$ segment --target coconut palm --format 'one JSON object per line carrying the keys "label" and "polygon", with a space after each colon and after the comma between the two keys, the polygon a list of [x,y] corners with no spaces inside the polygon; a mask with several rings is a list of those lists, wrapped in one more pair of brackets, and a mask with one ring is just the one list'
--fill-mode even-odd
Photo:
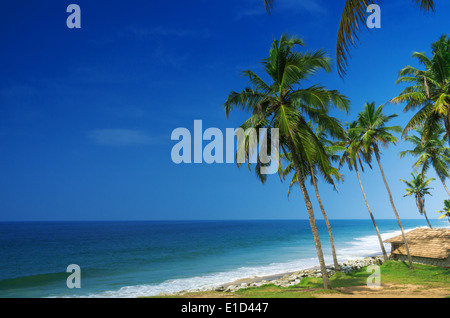
{"label": "coconut palm", "polygon": [[412,173],[411,174],[413,178],[411,181],[407,181],[400,179],[407,185],[406,192],[405,196],[410,196],[414,195],[416,200],[416,204],[418,208],[420,214],[424,216],[430,228],[432,228],[427,216],[425,209],[425,195],[432,195],[429,191],[430,189],[428,186],[431,181],[436,180],[433,178],[426,179],[423,173],[416,174],[417,176]]}
{"label": "coconut palm", "polygon": [[448,138],[450,138],[450,38],[443,34],[440,40],[432,44],[432,57],[428,58],[424,53],[414,52],[412,56],[417,59],[420,64],[425,67],[423,71],[411,66],[407,66],[399,71],[399,77],[396,83],[405,83],[409,85],[396,97],[391,100],[392,103],[407,103],[403,111],[407,111],[419,109],[404,128],[403,137],[407,135],[409,131],[423,127],[423,137],[427,140],[429,135],[443,127],[445,128]]}
{"label": "coconut palm", "polygon": [[[337,180],[342,180],[342,176],[335,167],[329,166],[327,171],[324,171],[322,166],[318,165],[318,166],[313,163],[309,163],[309,171],[304,172],[310,175],[304,175],[304,180],[309,176],[314,187],[316,198],[319,204],[327,229],[329,235],[334,267],[336,271],[340,271],[340,266],[338,260],[331,226],[320,196],[317,181],[318,170],[326,182],[332,185],[336,188],[333,178]],[[317,127],[315,133],[317,137],[325,147],[325,149],[329,157],[330,161],[338,161],[340,157],[335,154],[343,148],[335,145],[332,141],[328,140],[324,129],[320,127]],[[294,170],[294,166],[291,153],[286,155],[289,163],[283,171],[283,177],[284,177]],[[296,171],[291,180],[288,190],[288,198],[294,185],[299,184],[299,180]]]}
{"label": "coconut palm", "polygon": [[267,59],[262,60],[263,68],[271,83],[267,83],[255,73],[249,70],[241,73],[249,79],[249,86],[240,92],[231,92],[224,105],[227,117],[235,106],[251,113],[251,117],[240,127],[244,129],[251,128],[277,128],[279,132],[279,141],[281,153],[291,153],[295,169],[299,177],[299,183],[306,207],[322,274],[324,288],[330,289],[331,285],[327,274],[322,249],[311,202],[305,183],[303,171],[309,167],[308,163],[315,162],[326,170],[329,164],[329,160],[324,147],[315,135],[308,124],[307,120],[313,120],[322,126],[327,128],[327,132],[332,136],[338,136],[342,133],[342,129],[337,121],[327,115],[330,106],[338,107],[344,110],[348,109],[349,102],[347,98],[336,91],[327,89],[319,85],[306,86],[302,83],[320,70],[331,71],[330,60],[322,50],[304,53],[294,51],[295,47],[303,45],[303,41],[295,37],[290,37],[283,33],[279,41],[274,40]]}
{"label": "coconut palm", "polygon": [[431,132],[425,139],[422,128],[417,129],[418,135],[411,135],[406,137],[405,140],[413,144],[414,148],[410,150],[403,151],[399,153],[400,158],[410,155],[418,158],[416,162],[412,165],[416,172],[421,167],[421,173],[425,175],[432,166],[450,197],[450,193],[445,183],[446,178],[450,177],[450,172],[449,168],[450,162],[450,148],[446,147],[447,141],[447,136],[444,129],[441,126],[439,129]]}
{"label": "coconut palm", "polygon": [[[358,41],[359,43],[358,35],[363,27],[367,28],[366,20],[368,16],[366,12],[369,5],[374,4],[381,4],[382,0],[347,0],[345,3],[338,31],[336,50],[338,72],[341,76],[345,75],[348,62],[350,56],[349,52],[352,47],[356,47]],[[418,5],[422,11],[435,11],[434,0],[413,0],[414,4]],[[263,0],[265,7],[269,14],[273,6],[274,0]]]}
{"label": "coconut palm", "polygon": [[363,111],[360,112],[358,116],[358,127],[355,129],[360,130],[362,145],[370,157],[373,152],[377,161],[389,198],[393,210],[400,228],[403,240],[407,253],[410,269],[413,269],[412,261],[407,241],[404,232],[402,224],[395,206],[391,192],[385,176],[383,168],[381,164],[380,151],[380,145],[387,148],[390,143],[394,144],[399,140],[390,133],[393,132],[401,132],[402,128],[399,126],[393,126],[389,127],[385,126],[388,121],[397,116],[397,115],[386,116],[382,113],[383,109],[383,104],[376,108],[374,102],[370,103],[367,102],[364,107]]}
{"label": "coconut palm", "polygon": [[363,173],[364,171],[363,161],[367,163],[371,169],[370,158],[364,150],[362,146],[360,134],[356,129],[357,125],[357,121],[351,123],[346,131],[345,138],[337,144],[345,147],[345,150],[340,158],[339,167],[342,167],[346,163],[350,171],[355,170],[367,209],[375,229],[382,253],[385,261],[387,261],[388,257],[376,222],[367,199],[365,191],[362,183],[361,178],[358,167],[358,163]]}
{"label": "coconut palm", "polygon": [[439,211],[438,212],[442,214],[439,218],[440,219],[444,219],[442,218],[448,217],[449,224],[450,222],[450,200],[444,200],[444,206],[443,210]]}

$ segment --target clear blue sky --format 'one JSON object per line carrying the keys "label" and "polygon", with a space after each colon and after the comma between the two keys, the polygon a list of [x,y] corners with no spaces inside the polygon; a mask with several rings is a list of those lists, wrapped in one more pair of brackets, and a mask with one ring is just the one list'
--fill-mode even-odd
{"label": "clear blue sky", "polygon": [[[288,184],[280,182],[278,176],[271,176],[266,185],[261,185],[254,174],[230,164],[175,165],[171,160],[171,132],[179,126],[193,130],[193,120],[202,119],[204,127],[237,128],[247,116],[243,113],[234,113],[226,120],[222,105],[230,91],[243,89],[247,83],[238,72],[248,69],[261,73],[259,61],[267,56],[272,40],[285,32],[302,37],[310,50],[325,49],[334,60],[337,29],[344,1],[304,0],[278,0],[271,16],[266,14],[261,0],[125,1],[10,1],[3,1],[0,18],[0,221],[21,220],[140,220],[213,219],[292,219],[308,218],[300,191],[295,188],[289,201],[286,196]],[[318,74],[310,83],[321,83],[332,89],[337,89],[350,98],[353,106],[349,116],[333,111],[342,121],[353,120],[367,99],[382,105],[402,90],[394,84],[399,68],[416,62],[410,57],[413,51],[430,52],[430,45],[449,29],[450,2],[436,0],[437,13],[423,14],[408,0],[392,0],[382,5],[382,28],[361,34],[362,45],[352,51],[352,58],[345,80],[339,79],[335,67],[331,74]],[[345,183],[339,185],[337,193],[324,183],[319,184],[324,203],[330,218],[352,219],[368,217],[355,174],[344,169]],[[420,218],[412,197],[403,198],[404,186],[398,179],[410,179],[412,159],[398,159],[398,152],[409,147],[405,142],[385,150],[382,159],[400,215],[404,218]],[[363,174],[363,180],[375,218],[394,218],[378,168]],[[433,195],[425,201],[430,218],[435,218],[446,196],[439,181],[435,181]],[[71,2],[81,6],[82,29],[68,29],[66,8]],[[392,122],[403,127],[412,114],[402,112],[402,105],[386,105],[385,113],[401,115]],[[321,218],[319,210],[315,204],[316,217]]]}

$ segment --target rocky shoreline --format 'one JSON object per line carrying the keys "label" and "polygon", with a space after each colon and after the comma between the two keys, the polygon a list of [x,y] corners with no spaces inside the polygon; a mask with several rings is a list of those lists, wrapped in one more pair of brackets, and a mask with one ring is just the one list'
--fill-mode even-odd
{"label": "rocky shoreline", "polygon": [[[259,287],[268,284],[273,284],[282,287],[287,287],[299,284],[304,277],[321,277],[322,275],[319,266],[307,269],[301,270],[294,272],[285,273],[276,275],[243,279],[218,286],[207,287],[199,289],[184,290],[169,294],[161,294],[158,296],[180,296],[194,292],[206,292],[210,291],[223,292],[235,292],[240,289],[252,287]],[[340,268],[340,272],[347,274],[353,271],[358,270],[366,266],[373,265],[381,265],[384,261],[383,256],[371,256],[373,257],[357,258],[359,259],[348,260],[339,264]],[[327,265],[327,273],[331,276],[335,274],[335,269],[333,265]]]}

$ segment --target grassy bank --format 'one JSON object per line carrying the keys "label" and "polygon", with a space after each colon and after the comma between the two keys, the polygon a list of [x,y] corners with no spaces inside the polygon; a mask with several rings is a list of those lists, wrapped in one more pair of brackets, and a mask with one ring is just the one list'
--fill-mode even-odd
{"label": "grassy bank", "polygon": [[407,265],[401,262],[389,261],[381,266],[381,287],[377,288],[371,288],[367,287],[367,278],[373,273],[365,271],[368,269],[364,268],[358,271],[354,271],[348,274],[337,273],[330,278],[333,289],[329,290],[322,289],[323,284],[321,278],[313,278],[309,277],[305,278],[297,285],[284,288],[270,284],[259,287],[241,289],[234,293],[228,292],[204,292],[188,293],[182,296],[173,296],[184,298],[201,298],[205,297],[212,298],[296,298],[351,297],[442,297],[450,297],[450,269],[441,268],[430,266],[415,264],[415,269],[411,272]]}

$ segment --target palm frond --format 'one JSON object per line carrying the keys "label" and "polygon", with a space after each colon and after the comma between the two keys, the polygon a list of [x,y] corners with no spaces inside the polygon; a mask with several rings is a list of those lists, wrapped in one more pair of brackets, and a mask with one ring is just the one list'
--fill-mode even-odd
{"label": "palm frond", "polygon": [[352,47],[356,47],[359,41],[358,35],[361,30],[361,26],[364,26],[367,30],[366,19],[366,11],[368,6],[375,3],[377,1],[369,0],[347,0],[344,7],[338,31],[336,49],[337,65],[339,74],[343,77],[346,73],[346,69],[350,56],[349,52]]}

